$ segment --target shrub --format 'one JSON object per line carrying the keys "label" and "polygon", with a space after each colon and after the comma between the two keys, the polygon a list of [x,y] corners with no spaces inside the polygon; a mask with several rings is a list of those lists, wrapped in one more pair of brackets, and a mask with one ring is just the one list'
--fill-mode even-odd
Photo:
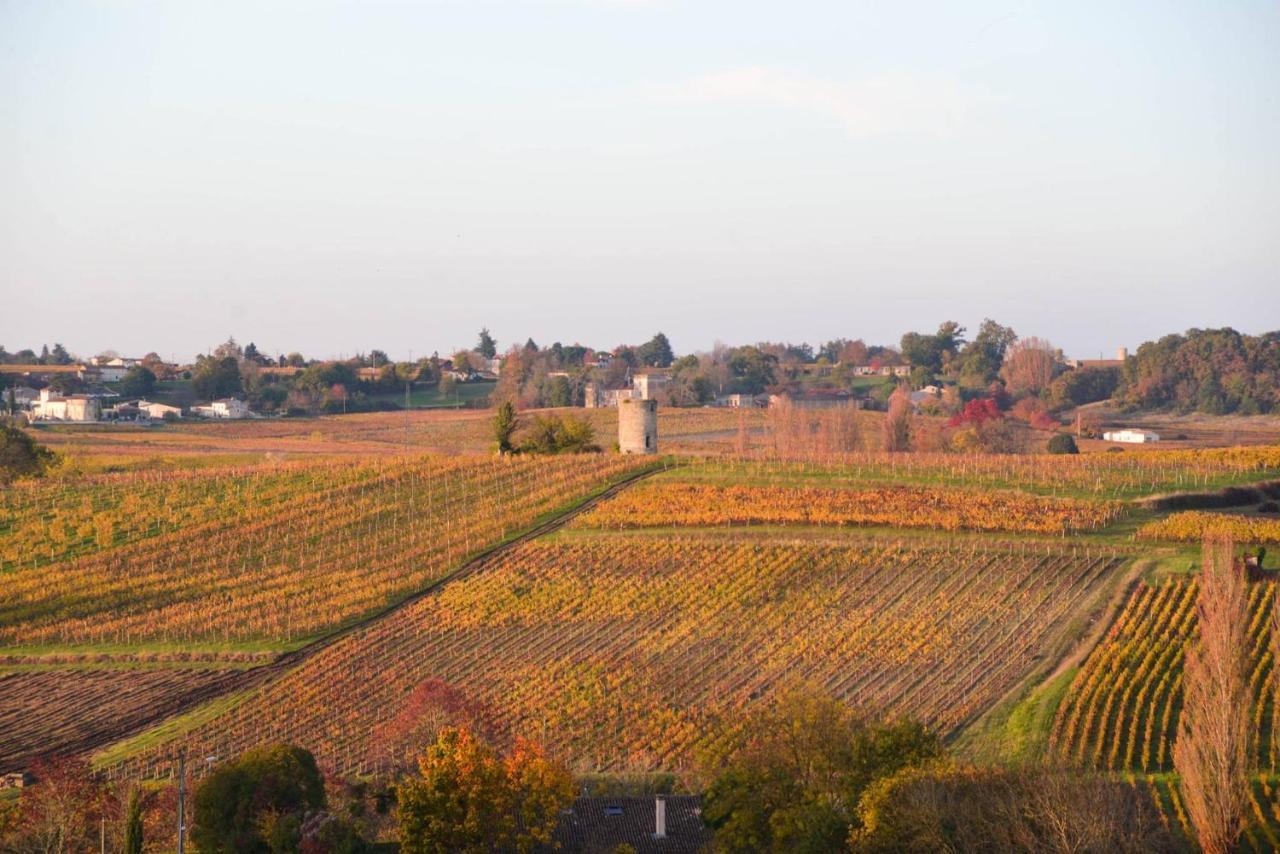
{"label": "shrub", "polygon": [[324,784],[314,758],[307,750],[290,745],[275,745],[250,751],[214,770],[195,793],[192,840],[200,851],[210,854],[241,852],[263,852],[281,850],[284,835],[299,836],[303,815],[325,806]]}
{"label": "shrub", "polygon": [[1071,435],[1064,433],[1057,433],[1048,440],[1047,447],[1047,452],[1051,454],[1078,454],[1079,450],[1076,443]]}

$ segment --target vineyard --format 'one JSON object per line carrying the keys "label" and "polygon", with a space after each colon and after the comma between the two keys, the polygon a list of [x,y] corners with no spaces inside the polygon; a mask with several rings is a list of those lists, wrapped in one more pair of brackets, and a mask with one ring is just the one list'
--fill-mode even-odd
{"label": "vineyard", "polygon": [[901,486],[860,488],[786,487],[715,485],[681,482],[668,478],[661,482],[642,485],[601,504],[579,519],[580,526],[610,529],[650,527],[770,524],[834,526],[876,525],[947,530],[1023,532],[1052,535],[1101,528],[1118,517],[1122,509],[1118,503],[1036,496],[1013,492],[967,490]]}
{"label": "vineyard", "polygon": [[381,608],[426,586],[472,554],[647,463],[610,454],[555,458],[380,457],[367,462],[346,459],[160,474],[139,472],[68,481],[55,479],[6,490],[0,497],[0,566],[5,574],[0,593],[0,646],[25,645],[274,640],[288,641],[307,638]]}
{"label": "vineyard", "polygon": [[535,737],[578,770],[685,768],[696,749],[714,743],[753,702],[789,685],[820,685],[852,703],[919,718],[947,733],[1022,680],[1107,577],[1129,558],[1115,551],[1028,543],[976,546],[921,546],[854,536],[792,543],[776,538],[565,534],[528,542],[390,616],[344,637],[212,719],[173,725],[169,742],[132,750],[127,743],[98,758],[114,775],[166,776],[180,742],[199,754],[228,755],[264,741],[286,740],[305,745],[324,763],[345,772],[369,771],[386,755],[381,739],[415,693],[428,684],[455,695],[501,742],[522,734]]}
{"label": "vineyard", "polygon": [[[1088,767],[1116,771],[1160,772],[1172,769],[1171,750],[1181,704],[1182,660],[1195,628],[1196,583],[1192,580],[1179,580],[1157,585],[1138,584],[1106,637],[1096,646],[1072,682],[1052,724],[1051,746],[1066,761]],[[1250,683],[1254,698],[1253,718],[1259,768],[1277,768],[1276,746],[1272,742],[1273,695],[1268,688],[1271,669],[1269,618],[1275,589],[1274,582],[1254,582],[1250,590]]]}
{"label": "vineyard", "polygon": [[1172,514],[1164,518],[1144,524],[1137,532],[1140,539],[1200,542],[1208,532],[1225,534],[1237,542],[1246,544],[1267,543],[1280,543],[1280,518],[1197,511],[1185,511]]}

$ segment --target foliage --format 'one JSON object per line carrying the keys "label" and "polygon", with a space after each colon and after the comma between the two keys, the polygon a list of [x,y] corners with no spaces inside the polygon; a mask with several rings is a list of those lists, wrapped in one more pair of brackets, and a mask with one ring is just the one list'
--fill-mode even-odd
{"label": "foliage", "polygon": [[1209,414],[1274,412],[1280,407],[1280,331],[1257,336],[1244,335],[1229,328],[1217,329],[1193,329],[1181,335],[1175,334],[1142,345],[1123,367],[1121,384],[1114,397],[1127,405],[1149,409],[1171,408],[1183,412],[1196,411]]}
{"label": "foliage", "polygon": [[492,359],[496,357],[497,353],[497,344],[487,328],[482,328],[479,333],[476,351],[480,355],[487,359]]}
{"label": "foliage", "polygon": [[1245,828],[1249,800],[1250,740],[1253,734],[1249,677],[1249,604],[1243,565],[1234,558],[1232,540],[1215,538],[1205,540],[1197,608],[1199,636],[1187,653],[1183,673],[1184,701],[1173,751],[1174,766],[1181,776],[1183,802],[1201,847],[1208,854],[1228,854]]}
{"label": "foliage", "polygon": [[445,729],[419,759],[418,774],[401,782],[398,788],[400,847],[407,854],[454,854],[460,852],[516,851],[525,854],[549,843],[561,811],[573,801],[573,780],[567,769],[547,759],[541,749],[521,740],[509,757],[503,758],[465,729]]}
{"label": "foliage", "polygon": [[53,452],[35,442],[33,438],[23,430],[0,420],[0,485],[6,484],[18,478],[41,477],[56,458]]}
{"label": "foliage", "polygon": [[703,819],[714,832],[714,849],[725,852],[800,851],[824,852],[838,849],[859,820],[853,809],[868,786],[881,777],[941,756],[942,746],[937,737],[910,720],[888,724],[871,721],[837,700],[821,694],[796,692],[781,696],[776,703],[748,717],[724,757],[709,757],[705,774],[712,779],[703,797]]}
{"label": "foliage", "polygon": [[[295,746],[279,744],[252,750],[215,768],[196,790],[193,800],[193,824],[190,837],[200,851],[209,854],[297,850],[302,820],[307,812],[322,809],[325,804],[324,784],[314,758],[308,751]],[[292,845],[282,844],[291,838],[295,837]]]}
{"label": "foliage", "polygon": [[1083,368],[1064,372],[1051,382],[1045,392],[1046,398],[1050,407],[1055,410],[1084,405],[1108,399],[1114,394],[1120,382],[1121,369],[1113,367],[1103,368]]}
{"label": "foliage", "polygon": [[493,418],[493,429],[498,451],[503,454],[510,453],[515,449],[511,439],[520,426],[519,419],[514,404],[509,400],[499,405]]}
{"label": "foliage", "polygon": [[931,335],[912,332],[905,333],[901,338],[900,347],[902,355],[911,365],[925,368],[932,374],[941,373],[946,365],[952,360],[964,345],[965,328],[952,321],[941,323],[936,333]]}
{"label": "foliage", "polygon": [[1007,352],[1018,338],[1013,329],[1001,325],[990,319],[984,319],[975,338],[962,348],[954,367],[962,385],[972,388],[983,388],[996,379],[1004,364]]}
{"label": "foliage", "polygon": [[889,397],[888,410],[883,426],[883,449],[890,454],[911,451],[912,408],[909,391],[904,387],[898,386]]}
{"label": "foliage", "polygon": [[1145,792],[1126,783],[1069,771],[988,769],[934,763],[910,767],[872,784],[859,802],[860,825],[849,836],[850,849],[857,854],[954,851],[1017,852],[1034,851],[1121,852],[1170,852],[1180,850],[1164,826],[1159,812]]}
{"label": "foliage", "polygon": [[134,786],[130,791],[127,804],[125,820],[125,832],[123,846],[123,854],[142,854],[144,847],[144,832],[143,793],[140,787]]}
{"label": "foliage", "polygon": [[156,375],[146,367],[138,366],[129,370],[119,386],[119,393],[125,397],[145,397],[153,393],[156,383]]}
{"label": "foliage", "polygon": [[1037,396],[1050,385],[1059,369],[1061,353],[1045,340],[1033,337],[1020,339],[1012,345],[1000,373],[1010,393],[1016,396],[1028,394]]}
{"label": "foliage", "polygon": [[242,393],[241,374],[237,358],[231,354],[223,357],[199,357],[192,375],[192,389],[199,398],[209,400],[221,399]]}
{"label": "foliage", "polygon": [[947,423],[947,427],[974,426],[979,426],[988,421],[999,420],[1004,417],[996,401],[991,398],[979,398],[968,401],[961,412],[950,418]]}
{"label": "foliage", "polygon": [[643,366],[664,368],[670,366],[674,360],[674,354],[667,338],[662,332],[658,332],[652,339],[636,348],[635,354],[638,363]]}
{"label": "foliage", "polygon": [[23,789],[20,799],[18,836],[21,842],[18,848],[46,852],[88,851],[96,848],[98,825],[104,809],[104,793],[96,783],[87,762],[65,757],[38,759],[30,769],[36,784]]}
{"label": "foliage", "polygon": [[597,452],[601,449],[594,443],[594,428],[588,420],[567,414],[536,416],[520,448],[522,452],[540,454],[575,454],[593,452]]}
{"label": "foliage", "polygon": [[776,373],[777,358],[753,346],[743,346],[730,351],[727,358],[727,366],[730,377],[729,390],[736,393],[757,394],[776,382]]}
{"label": "foliage", "polygon": [[1064,433],[1056,433],[1047,441],[1046,450],[1049,454],[1078,454],[1079,450],[1074,439],[1070,434]]}

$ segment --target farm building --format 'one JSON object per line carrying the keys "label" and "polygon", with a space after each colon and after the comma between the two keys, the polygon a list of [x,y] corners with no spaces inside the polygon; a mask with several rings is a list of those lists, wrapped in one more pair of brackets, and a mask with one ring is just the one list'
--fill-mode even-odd
{"label": "farm building", "polygon": [[145,414],[149,417],[155,419],[162,419],[166,417],[172,417],[181,418],[181,408],[161,403],[139,400],[136,406],[140,413]]}
{"label": "farm building", "polygon": [[756,395],[739,393],[737,394],[723,395],[716,398],[714,406],[732,408],[750,408],[764,405],[761,398]]}
{"label": "farm building", "polygon": [[662,852],[669,854],[694,854],[705,849],[710,841],[710,832],[702,820],[699,797],[693,796],[658,796],[654,798],[630,797],[615,798],[601,797],[579,797],[561,817],[553,836],[559,850],[566,852],[601,852],[627,849],[643,854]]}
{"label": "farm building", "polygon": [[235,398],[218,399],[207,405],[193,406],[191,410],[193,414],[203,418],[226,419],[240,419],[247,418],[253,415],[245,402]]}
{"label": "farm building", "polygon": [[1145,443],[1159,441],[1159,435],[1151,431],[1127,428],[1118,430],[1103,432],[1104,441],[1127,443]]}
{"label": "farm building", "polygon": [[606,387],[599,383],[588,383],[584,391],[584,408],[601,408],[618,406],[619,401],[632,399],[637,397],[635,390],[628,387]]}
{"label": "farm building", "polygon": [[41,390],[39,398],[31,404],[31,415],[34,420],[89,422],[100,420],[101,412],[101,404],[97,398],[87,395],[76,395],[64,396],[47,388]]}

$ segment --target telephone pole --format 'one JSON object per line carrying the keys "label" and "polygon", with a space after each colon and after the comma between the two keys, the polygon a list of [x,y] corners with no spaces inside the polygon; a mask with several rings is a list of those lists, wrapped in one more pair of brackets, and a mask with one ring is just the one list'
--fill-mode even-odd
{"label": "telephone pole", "polygon": [[178,798],[177,814],[178,820],[178,827],[177,848],[178,854],[185,854],[185,808],[186,784],[185,765],[185,747],[179,751],[178,759],[179,763]]}

